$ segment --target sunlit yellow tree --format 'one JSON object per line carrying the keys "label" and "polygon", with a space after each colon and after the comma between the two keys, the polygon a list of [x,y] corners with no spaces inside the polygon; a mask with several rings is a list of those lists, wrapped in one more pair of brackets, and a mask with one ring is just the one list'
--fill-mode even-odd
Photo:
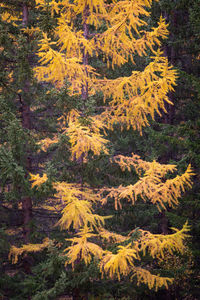
{"label": "sunlit yellow tree", "polygon": [[[86,0],[63,0],[57,1],[35,0],[39,10],[50,10],[52,15],[57,19],[57,25],[53,32],[55,38],[51,39],[44,33],[39,45],[38,55],[41,63],[34,70],[38,80],[51,83],[58,89],[68,82],[70,95],[81,95],[83,103],[83,111],[72,110],[67,116],[63,115],[57,122],[61,133],[69,137],[71,155],[71,159],[78,162],[81,160],[85,162],[91,157],[88,153],[98,156],[101,152],[109,156],[108,143],[106,132],[114,129],[115,124],[119,124],[122,130],[132,128],[142,133],[142,128],[149,125],[149,118],[154,119],[155,114],[161,114],[166,102],[170,103],[167,94],[174,88],[176,77],[176,72],[161,51],[161,40],[167,37],[168,33],[166,21],[161,17],[156,27],[146,31],[150,8],[152,4],[152,0],[126,0],[122,1]],[[114,199],[115,209],[123,209],[123,201],[129,201],[131,206],[139,199],[151,201],[160,210],[178,205],[178,200],[187,187],[191,186],[192,171],[190,165],[184,174],[166,179],[166,175],[176,172],[176,165],[164,165],[157,162],[146,162],[133,153],[131,157],[117,156],[111,159],[111,163],[117,163],[122,170],[134,168],[140,180],[132,185],[109,188],[93,189],[83,183],[79,185],[68,182],[55,182],[56,197],[61,200],[65,207],[62,212],[62,216],[57,225],[63,230],[75,229],[77,235],[70,238],[71,244],[65,251],[66,259],[66,264],[71,264],[73,269],[81,259],[87,266],[95,257],[99,262],[99,269],[102,275],[110,278],[119,280],[126,275],[131,279],[136,278],[138,283],[145,283],[151,288],[167,287],[174,279],[152,274],[148,268],[141,267],[141,257],[147,254],[156,259],[163,260],[165,252],[184,251],[184,240],[189,229],[187,224],[180,230],[174,229],[174,233],[170,235],[154,234],[140,229],[136,231],[130,228],[130,233],[126,236],[105,230],[106,218],[95,213],[95,204],[106,205],[107,201]],[[108,68],[120,67],[131,61],[134,67],[136,55],[149,57],[150,61],[143,71],[133,71],[130,76],[111,79],[99,73],[89,62],[91,58],[102,59]],[[88,123],[83,124],[80,120],[84,113],[84,101],[99,91],[103,93],[105,102],[104,110],[97,114],[91,115]],[[115,253],[101,246],[104,239],[108,243],[117,243],[117,249]],[[11,250],[11,254],[16,262],[16,254],[31,251],[31,244],[25,248]],[[44,150],[51,144],[59,142],[56,135],[52,140],[48,138],[41,141]],[[33,186],[41,185],[47,178],[32,175]],[[45,244],[40,244],[42,250]]]}

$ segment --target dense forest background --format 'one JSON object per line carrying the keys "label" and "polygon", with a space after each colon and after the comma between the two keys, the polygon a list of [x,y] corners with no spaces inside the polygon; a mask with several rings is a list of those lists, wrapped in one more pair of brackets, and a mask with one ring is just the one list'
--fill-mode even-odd
{"label": "dense forest background", "polygon": [[[59,1],[46,1],[45,9],[38,8],[34,0],[2,0],[0,6],[0,92],[0,242],[0,299],[20,300],[25,299],[138,299],[200,299],[200,275],[199,271],[200,241],[200,93],[199,73],[200,69],[199,47],[200,43],[200,0],[166,0],[154,1],[148,10],[152,12],[147,22],[147,28],[154,28],[162,15],[168,24],[169,37],[162,40],[162,51],[177,72],[176,86],[168,94],[169,100],[174,104],[165,103],[166,112],[156,113],[154,121],[148,116],[149,126],[143,128],[142,134],[133,128],[120,129],[120,124],[114,124],[114,129],[107,132],[109,142],[109,155],[103,153],[94,157],[90,152],[87,164],[81,156],[72,161],[71,157],[69,137],[59,131],[58,122],[62,122],[61,116],[68,114],[71,110],[79,110],[85,113],[80,117],[83,127],[90,123],[90,115],[99,115],[105,104],[101,92],[91,95],[87,95],[87,89],[83,90],[81,95],[70,95],[68,80],[59,88],[48,82],[36,80],[33,69],[39,65],[38,52],[43,31],[53,42],[54,38],[53,32],[57,25],[58,11],[51,11],[51,3]],[[113,203],[108,202],[106,206],[97,205],[96,212],[106,216],[113,215],[106,221],[108,228],[123,235],[135,228],[133,240],[138,238],[136,229],[142,228],[157,234],[172,234],[171,227],[182,228],[187,220],[190,227],[190,237],[186,239],[187,248],[182,254],[178,252],[166,252],[164,260],[156,262],[152,257],[144,258],[144,264],[161,275],[174,278],[168,289],[164,286],[155,291],[144,284],[137,285],[137,280],[131,281],[125,276],[120,280],[102,277],[97,267],[98,262],[94,260],[89,266],[77,260],[75,270],[66,264],[63,251],[69,244],[66,238],[71,238],[72,229],[61,231],[57,225],[62,214],[62,203],[56,201],[54,182],[70,182],[82,186],[86,184],[95,190],[104,186],[116,186],[130,184],[138,179],[135,170],[123,172],[117,164],[110,164],[110,159],[117,155],[125,155],[130,157],[133,153],[139,155],[144,161],[176,165],[180,176],[190,163],[194,172],[192,188],[183,194],[176,208],[166,206],[165,210],[158,211],[157,207],[141,199],[132,206],[128,203],[123,204],[123,209],[114,210]],[[147,51],[147,55],[143,56],[135,55],[135,64],[129,60],[122,67],[110,68],[99,59],[84,57],[102,75],[113,79],[122,76],[130,76],[132,69],[142,71],[150,61],[151,53]],[[13,261],[8,257],[12,246],[21,247],[30,243],[36,247]],[[43,174],[47,174],[48,180],[34,186],[34,180],[40,180]],[[47,236],[51,241],[47,247],[38,247]],[[78,18],[76,25],[79,29],[82,25]],[[32,174],[41,174],[37,179]],[[106,30],[101,26],[98,32]],[[43,146],[40,141],[46,139]],[[56,134],[57,140],[52,142]]]}

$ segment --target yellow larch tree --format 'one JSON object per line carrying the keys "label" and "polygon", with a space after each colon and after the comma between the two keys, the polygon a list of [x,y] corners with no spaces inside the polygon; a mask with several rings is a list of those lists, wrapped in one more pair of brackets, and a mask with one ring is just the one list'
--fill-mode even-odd
{"label": "yellow larch tree", "polygon": [[[109,156],[107,130],[113,130],[115,124],[126,129],[132,128],[142,133],[142,128],[149,125],[149,118],[154,119],[155,115],[165,111],[165,102],[170,103],[167,95],[172,90],[176,80],[176,72],[161,51],[161,39],[165,39],[168,34],[167,25],[161,16],[156,27],[145,31],[153,0],[61,0],[55,1],[35,0],[39,10],[50,9],[51,13],[57,20],[57,25],[53,32],[55,38],[53,40],[44,33],[39,45],[38,53],[40,65],[35,68],[35,74],[38,80],[51,83],[58,89],[68,82],[68,90],[70,95],[81,95],[83,103],[83,110],[78,111],[72,110],[68,116],[62,116],[58,122],[60,132],[69,137],[71,155],[71,159],[75,161],[83,160],[87,161],[91,155],[98,156],[102,153]],[[130,280],[135,277],[139,283],[145,283],[151,288],[167,287],[174,279],[153,274],[140,263],[143,256],[147,254],[156,259],[164,259],[164,251],[184,251],[184,240],[189,230],[187,222],[181,230],[174,229],[175,233],[170,235],[152,234],[141,229],[135,230],[130,229],[129,235],[125,236],[105,230],[106,217],[95,214],[94,205],[104,205],[114,197],[115,209],[123,209],[123,201],[129,200],[131,206],[139,199],[149,201],[157,206],[159,210],[178,205],[178,201],[185,189],[191,186],[192,171],[190,165],[183,175],[166,179],[166,175],[173,174],[176,170],[176,165],[163,165],[155,161],[151,162],[146,162],[136,155],[126,157],[119,154],[110,161],[119,165],[122,170],[134,168],[140,179],[131,185],[109,188],[93,189],[83,183],[79,185],[68,182],[55,182],[56,197],[62,200],[63,205],[62,216],[58,223],[62,230],[68,230],[73,229],[76,234],[70,239],[71,245],[65,249],[66,264],[71,264],[72,268],[82,259],[87,266],[93,258],[99,260],[99,270],[103,276],[119,279],[128,275]],[[150,61],[143,71],[133,70],[130,76],[111,79],[99,73],[89,62],[89,58],[101,58],[108,68],[118,68],[131,61],[134,67],[136,54],[142,57],[148,55]],[[91,115],[87,124],[82,124],[81,119],[84,114],[84,102],[88,97],[100,91],[104,94],[105,105],[99,114]],[[31,175],[32,186],[38,186],[47,180],[46,175],[42,177]],[[56,135],[52,140],[48,139],[41,141],[44,150],[51,144],[59,142]],[[105,239],[109,243],[116,244],[116,252],[103,248],[102,244]],[[14,250],[10,253],[16,262]],[[30,245],[28,249],[22,248],[22,252],[31,250]],[[77,20],[82,24],[77,27]]]}

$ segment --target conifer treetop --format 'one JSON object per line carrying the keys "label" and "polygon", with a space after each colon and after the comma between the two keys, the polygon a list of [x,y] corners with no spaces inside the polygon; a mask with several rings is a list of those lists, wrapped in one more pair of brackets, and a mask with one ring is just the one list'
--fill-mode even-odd
{"label": "conifer treetop", "polygon": [[[52,83],[59,88],[63,86],[66,80],[69,82],[69,91],[71,95],[76,94],[81,94],[84,86],[87,86],[88,95],[92,95],[99,91],[103,92],[104,98],[109,104],[109,108],[101,114],[101,118],[107,126],[112,130],[114,123],[118,123],[123,127],[132,128],[142,132],[142,128],[149,125],[148,118],[149,114],[154,119],[155,112],[160,114],[160,110],[165,110],[165,102],[172,104],[167,97],[168,92],[173,91],[173,86],[175,85],[176,73],[168,63],[167,59],[159,49],[161,45],[161,39],[165,39],[168,34],[167,25],[161,16],[157,27],[145,30],[147,23],[143,17],[148,17],[150,13],[147,9],[151,6],[152,1],[131,0],[123,1],[113,1],[109,4],[102,0],[92,1],[51,1],[49,2],[37,0],[38,8],[46,9],[50,7],[56,12],[57,25],[54,31],[54,35],[55,39],[53,41],[43,32],[43,38],[40,42],[40,47],[38,53],[40,60],[40,65],[35,68],[35,73],[38,80]],[[150,50],[153,55],[150,62],[143,71],[133,71],[131,76],[112,79],[106,78],[104,74],[99,74],[89,63],[84,61],[84,56],[102,58],[109,68],[119,67],[130,61],[134,62],[134,55],[145,56]],[[76,26],[76,18],[81,18],[83,25],[92,26],[96,26],[96,31],[90,34],[88,27],[88,32],[86,37],[83,28],[81,29]],[[98,26],[103,26],[104,29],[98,30]]]}

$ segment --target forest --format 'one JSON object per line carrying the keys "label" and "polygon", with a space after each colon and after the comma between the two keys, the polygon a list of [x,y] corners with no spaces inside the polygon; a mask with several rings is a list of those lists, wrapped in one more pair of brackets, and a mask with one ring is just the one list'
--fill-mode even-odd
{"label": "forest", "polygon": [[200,0],[0,0],[0,300],[184,300],[200,300],[200,79]]}

